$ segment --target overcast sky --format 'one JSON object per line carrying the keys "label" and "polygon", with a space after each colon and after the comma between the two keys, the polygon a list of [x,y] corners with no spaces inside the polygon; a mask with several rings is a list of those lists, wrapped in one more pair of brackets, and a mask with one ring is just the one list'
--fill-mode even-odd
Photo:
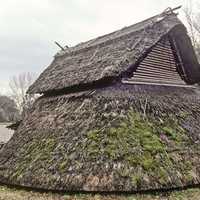
{"label": "overcast sky", "polygon": [[93,38],[116,30],[135,23],[145,19],[161,12],[168,7],[174,7],[185,4],[188,0],[5,0],[0,0],[0,93],[7,93],[9,78],[23,72],[35,72],[39,75],[51,62],[55,53],[59,50],[53,41],[57,41],[64,46],[65,45],[72,46],[80,42],[86,41]]}

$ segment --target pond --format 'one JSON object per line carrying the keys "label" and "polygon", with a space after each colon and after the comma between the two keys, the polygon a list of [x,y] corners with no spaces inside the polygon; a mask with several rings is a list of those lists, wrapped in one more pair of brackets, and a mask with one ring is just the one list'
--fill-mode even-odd
{"label": "pond", "polygon": [[0,122],[0,143],[3,142],[5,143],[9,141],[9,140],[12,136],[14,132],[14,131],[11,130],[6,128],[6,126],[10,125],[8,124],[1,124]]}

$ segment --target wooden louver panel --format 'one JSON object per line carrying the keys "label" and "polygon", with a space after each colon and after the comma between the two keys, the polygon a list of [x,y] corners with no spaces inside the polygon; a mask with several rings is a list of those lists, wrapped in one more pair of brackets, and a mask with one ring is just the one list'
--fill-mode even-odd
{"label": "wooden louver panel", "polygon": [[133,71],[133,76],[132,78],[128,80],[132,83],[147,83],[151,84],[152,83],[161,84],[182,85],[186,85],[186,84],[179,74],[177,70],[176,60],[175,60],[172,48],[171,47],[169,40],[165,38],[158,43],[137,67],[136,71],[134,73]]}

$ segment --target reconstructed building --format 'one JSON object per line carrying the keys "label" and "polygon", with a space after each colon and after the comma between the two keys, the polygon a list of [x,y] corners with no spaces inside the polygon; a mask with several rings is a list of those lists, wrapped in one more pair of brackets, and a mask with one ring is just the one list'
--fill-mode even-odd
{"label": "reconstructed building", "polygon": [[0,182],[2,183],[54,190],[77,191],[126,191],[131,192],[135,191],[177,188],[200,183],[200,160],[199,151],[200,137],[199,133],[200,125],[200,111],[199,96],[194,84],[200,82],[200,67],[185,27],[172,10],[168,10],[163,13],[136,24],[106,35],[64,50],[58,53],[50,65],[29,89],[28,93],[38,93],[43,94],[35,103],[29,114],[22,121],[14,135],[0,153]]}

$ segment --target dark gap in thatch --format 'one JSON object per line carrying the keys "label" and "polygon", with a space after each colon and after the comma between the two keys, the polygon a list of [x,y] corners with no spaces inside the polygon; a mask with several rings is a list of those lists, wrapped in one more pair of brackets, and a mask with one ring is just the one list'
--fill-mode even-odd
{"label": "dark gap in thatch", "polygon": [[69,87],[64,88],[59,90],[51,90],[44,93],[43,97],[57,96],[65,94],[76,93],[83,92],[81,91],[93,90],[101,88],[107,87],[115,83],[121,79],[118,77],[104,77],[104,78],[93,82],[81,84],[80,85],[76,85]]}

